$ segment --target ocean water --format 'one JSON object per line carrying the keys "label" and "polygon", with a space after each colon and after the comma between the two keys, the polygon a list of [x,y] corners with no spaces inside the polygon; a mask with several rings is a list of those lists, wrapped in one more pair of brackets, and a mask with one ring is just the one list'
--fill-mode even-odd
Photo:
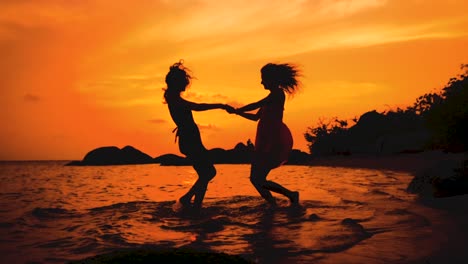
{"label": "ocean water", "polygon": [[459,230],[459,223],[445,210],[427,206],[418,202],[415,196],[405,191],[412,178],[411,174],[395,171],[332,167],[286,166],[273,170],[268,178],[300,192],[301,207],[291,207],[283,197],[277,196],[279,207],[275,209],[268,207],[249,183],[249,165],[216,165],[218,173],[209,185],[202,211],[199,215],[187,214],[173,210],[176,199],[186,192],[197,178],[194,170],[187,166],[167,167],[156,165],[69,167],[63,161],[37,162],[0,162],[0,252],[2,263],[62,263],[112,251],[118,249],[150,246],[167,247],[185,247],[236,254],[257,263],[443,263],[447,256],[453,256],[465,251],[467,239]]}

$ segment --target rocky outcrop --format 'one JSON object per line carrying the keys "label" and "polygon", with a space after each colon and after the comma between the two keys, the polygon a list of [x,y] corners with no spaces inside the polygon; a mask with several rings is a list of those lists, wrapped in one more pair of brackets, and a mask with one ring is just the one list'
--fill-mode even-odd
{"label": "rocky outcrop", "polygon": [[453,196],[457,195],[468,194],[468,160],[452,159],[446,159],[435,163],[424,170],[417,173],[410,183],[407,189],[408,192],[418,194],[422,197],[436,197],[436,198]]}
{"label": "rocky outcrop", "polygon": [[83,166],[115,165],[143,164],[154,163],[153,158],[146,154],[138,150],[131,146],[127,146],[121,149],[117,147],[113,146],[109,146],[105,147],[101,147],[93,150],[86,154],[82,161],[73,161],[66,165]]}
{"label": "rocky outcrop", "polygon": [[185,165],[189,165],[191,164],[189,160],[184,157],[173,154],[165,154],[160,156],[159,156],[154,159],[154,163],[158,163],[162,166],[168,166]]}
{"label": "rocky outcrop", "polygon": [[[88,166],[111,165],[147,164],[152,163],[159,164],[163,166],[173,166],[192,165],[191,161],[185,157],[172,154],[166,154],[153,158],[146,154],[130,146],[127,146],[121,149],[114,146],[108,147],[101,147],[93,150],[86,154],[82,161],[73,161],[67,164],[69,166]],[[254,146],[248,140],[247,144],[239,143],[232,149],[227,150],[220,148],[215,148],[208,150],[209,158],[216,164],[247,164],[251,163]],[[285,164],[297,165],[306,164],[310,161],[310,155],[299,150],[293,150],[290,155],[289,161]]]}
{"label": "rocky outcrop", "polygon": [[286,164],[289,165],[300,165],[309,164],[311,161],[311,155],[305,152],[295,149],[293,149],[290,154],[289,158]]}

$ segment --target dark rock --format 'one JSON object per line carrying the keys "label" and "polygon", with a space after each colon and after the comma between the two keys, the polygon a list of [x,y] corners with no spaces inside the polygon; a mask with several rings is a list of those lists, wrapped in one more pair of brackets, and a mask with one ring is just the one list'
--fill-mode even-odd
{"label": "dark rock", "polygon": [[173,154],[165,154],[160,156],[159,156],[154,159],[153,160],[154,163],[158,163],[162,166],[172,166],[185,165],[189,165],[191,164],[189,160],[187,158],[183,157]]}
{"label": "dark rock", "polygon": [[93,150],[86,154],[84,158],[81,162],[76,162],[76,161],[68,163],[67,165],[79,165],[84,166],[88,165],[92,166],[99,165],[119,165],[140,164],[144,164],[153,163],[153,159],[148,155],[130,146],[127,146],[121,149],[114,146],[108,147],[101,147]]}
{"label": "dark rock", "polygon": [[305,152],[295,149],[293,149],[290,154],[289,157],[288,162],[285,164],[292,165],[299,165],[308,164],[311,160],[311,155]]}
{"label": "dark rock", "polygon": [[322,220],[322,218],[318,216],[318,215],[314,213],[315,214],[312,214],[308,217],[309,221],[317,221]]}
{"label": "dark rock", "polygon": [[234,149],[227,150],[216,148],[209,150],[209,154],[214,163],[219,164],[243,164],[250,163],[253,151],[253,149],[251,149],[239,142]]}
{"label": "dark rock", "polygon": [[[108,147],[100,147],[89,152],[82,161],[73,161],[65,165],[68,166],[84,166],[89,165],[93,166],[106,165],[118,165],[141,164],[158,163],[163,166],[183,166],[192,164],[190,160],[185,157],[172,154],[166,154],[153,158],[146,154],[130,146],[127,146],[121,149],[114,146],[110,146]],[[239,143],[232,149],[227,150],[220,148],[215,148],[208,150],[209,157],[213,162],[215,164],[249,164],[251,163],[254,147],[252,143],[248,140],[247,144]],[[309,164],[311,155],[296,149],[293,149],[290,155],[289,160],[286,164],[297,165]]]}
{"label": "dark rock", "polygon": [[453,176],[448,178],[444,178],[438,177],[434,179],[432,183],[434,192],[434,197],[448,197],[452,196],[468,194],[468,160],[464,160],[461,165],[453,169]]}
{"label": "dark rock", "polygon": [[439,198],[459,195],[468,194],[468,175],[467,160],[454,160],[449,159],[445,160],[442,160],[422,171],[417,173],[410,183],[407,189],[408,192],[418,194],[422,197],[434,197]]}
{"label": "dark rock", "polygon": [[229,159],[229,155],[225,149],[219,148],[213,148],[215,149],[208,150],[209,155],[208,153],[210,159],[215,163],[220,164],[228,163]]}

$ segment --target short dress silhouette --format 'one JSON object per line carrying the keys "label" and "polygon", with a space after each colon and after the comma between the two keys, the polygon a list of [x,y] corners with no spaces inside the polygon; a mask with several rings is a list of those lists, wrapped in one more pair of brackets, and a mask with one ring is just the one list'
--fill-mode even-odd
{"label": "short dress silhouette", "polygon": [[280,166],[287,161],[293,146],[293,139],[290,130],[282,121],[283,115],[283,102],[274,102],[263,106],[260,110],[260,119],[258,123],[255,142],[255,148],[253,160],[253,163],[265,169],[272,169]]}

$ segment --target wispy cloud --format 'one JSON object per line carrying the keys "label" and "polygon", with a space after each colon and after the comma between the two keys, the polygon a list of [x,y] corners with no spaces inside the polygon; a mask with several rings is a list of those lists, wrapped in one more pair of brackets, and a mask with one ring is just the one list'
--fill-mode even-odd
{"label": "wispy cloud", "polygon": [[[34,27],[34,28],[51,26],[55,27],[65,23],[85,19],[86,14],[80,12],[79,5],[67,4],[65,2],[61,3],[58,1],[39,1],[30,1],[27,0],[23,1],[2,1],[0,4],[0,29],[2,25],[9,24],[24,27]],[[17,14],[23,14],[20,16]]]}
{"label": "wispy cloud", "polygon": [[199,93],[190,91],[186,91],[188,92],[184,93],[183,97],[189,100],[199,103],[220,103],[227,104],[234,107],[239,107],[245,104],[243,103],[233,99],[226,95],[224,95],[217,93]]}
{"label": "wispy cloud", "polygon": [[230,100],[225,103],[235,108],[238,108],[246,104],[244,103],[242,103],[234,100]]}
{"label": "wispy cloud", "polygon": [[27,102],[37,102],[41,100],[42,99],[38,96],[33,94],[28,93],[23,96],[23,100]]}
{"label": "wispy cloud", "polygon": [[105,106],[122,107],[145,106],[157,104],[163,102],[163,77],[156,75],[147,76],[145,75],[125,75],[123,76],[119,76],[109,77],[104,80],[88,83],[81,84],[78,88],[80,92],[93,96],[98,103]]}
{"label": "wispy cloud", "polygon": [[214,102],[223,103],[228,101],[229,97],[228,96],[217,93],[213,94],[214,93],[204,93],[194,92],[189,90],[182,95],[187,99],[192,100],[198,102],[205,102],[210,103]]}
{"label": "wispy cloud", "polygon": [[163,124],[168,122],[167,120],[161,119],[155,118],[157,119],[152,119],[147,121],[151,123],[154,124]]}
{"label": "wispy cloud", "polygon": [[[375,83],[367,82],[356,82],[342,81],[337,80],[321,83],[315,84],[314,88],[318,94],[322,94],[322,96],[327,96],[327,98],[322,98],[324,102],[328,102],[331,100],[341,99],[348,98],[353,98],[355,99],[364,96],[372,96],[383,92],[384,89],[388,89],[386,87],[382,87]],[[352,91],[352,93],[349,92]]]}
{"label": "wispy cloud", "polygon": [[[140,32],[145,42],[157,42],[162,36],[172,40],[172,45],[183,51],[190,50],[193,58],[223,58],[231,60],[248,60],[289,56],[302,53],[329,49],[362,47],[421,39],[436,38],[444,39],[468,34],[461,26],[459,30],[453,30],[455,23],[463,24],[467,21],[459,21],[464,15],[442,16],[435,16],[430,20],[423,18],[402,17],[401,13],[408,12],[405,8],[406,4],[383,0],[320,0],[316,1],[240,1],[201,2],[202,4],[190,6],[191,10],[183,19],[167,26],[170,30],[167,37],[160,27],[149,27]],[[407,8],[424,10],[429,3],[418,2],[419,4],[409,3]],[[398,21],[388,14],[392,10],[400,16]]]}
{"label": "wispy cloud", "polygon": [[387,2],[387,0],[331,0],[322,0],[320,1],[309,1],[309,3],[315,4],[316,14],[313,15],[317,15],[321,18],[340,18],[354,14],[364,10],[384,6]]}
{"label": "wispy cloud", "polygon": [[148,76],[146,75],[126,75],[122,76],[112,76],[108,77],[104,80],[89,83],[81,84],[78,89],[83,92],[102,90],[106,90],[110,92],[114,91],[118,91],[124,89],[147,90],[152,90],[164,87],[164,77],[159,75]]}
{"label": "wispy cloud", "polygon": [[222,129],[216,126],[217,125],[209,124],[197,124],[200,130],[205,130],[218,131]]}

